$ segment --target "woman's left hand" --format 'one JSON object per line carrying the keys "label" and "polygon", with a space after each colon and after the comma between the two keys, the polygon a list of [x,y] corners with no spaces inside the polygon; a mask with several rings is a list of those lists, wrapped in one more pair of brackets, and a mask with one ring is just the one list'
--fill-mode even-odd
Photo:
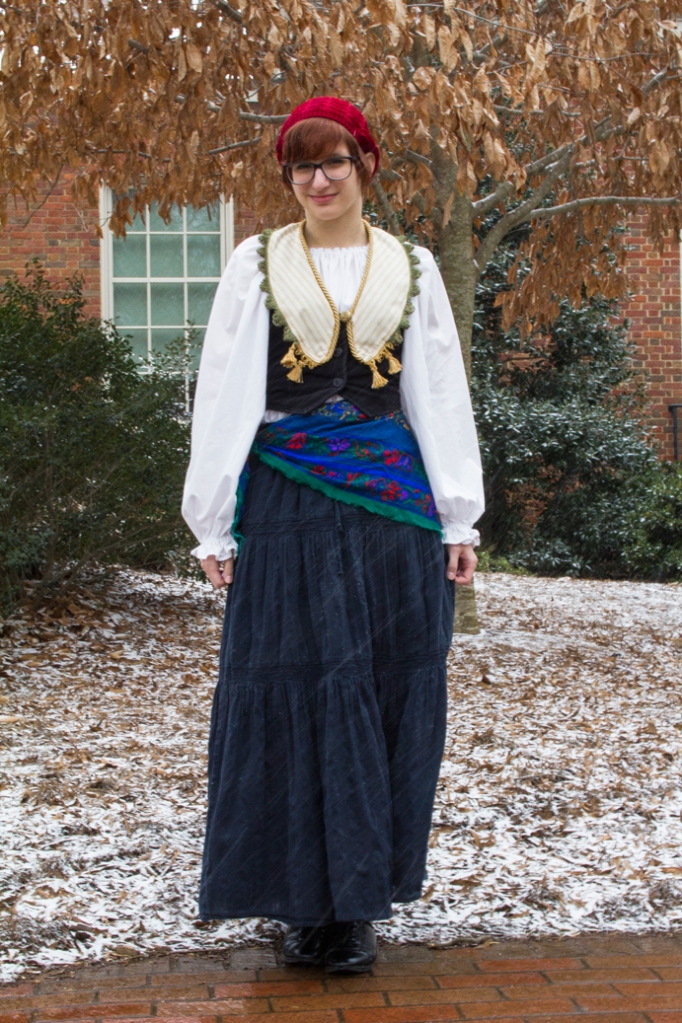
{"label": "woman's left hand", "polygon": [[472,584],[478,559],[472,545],[446,544],[449,555],[449,559],[446,572],[448,580],[454,581],[458,584]]}

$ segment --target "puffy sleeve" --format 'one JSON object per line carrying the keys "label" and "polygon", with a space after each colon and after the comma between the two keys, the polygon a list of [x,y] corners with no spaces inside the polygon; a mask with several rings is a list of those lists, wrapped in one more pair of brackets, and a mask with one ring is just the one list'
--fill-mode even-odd
{"label": "puffy sleeve", "polygon": [[480,454],[467,381],[455,322],[442,278],[431,253],[425,248],[415,247],[421,273],[419,280],[420,293],[413,301],[415,307],[405,334],[402,353],[401,396],[403,407],[418,442],[441,521],[444,543],[479,544],[480,536],[474,525],[485,509]]}
{"label": "puffy sleeve", "polygon": [[237,548],[231,530],[235,512],[237,484],[265,409],[269,320],[261,287],[262,275],[258,268],[258,237],[246,240],[235,249],[224,271],[217,289],[203,345],[193,412],[191,454],[183,495],[182,515],[200,544],[191,552],[200,559],[213,554],[220,560],[227,558]]}

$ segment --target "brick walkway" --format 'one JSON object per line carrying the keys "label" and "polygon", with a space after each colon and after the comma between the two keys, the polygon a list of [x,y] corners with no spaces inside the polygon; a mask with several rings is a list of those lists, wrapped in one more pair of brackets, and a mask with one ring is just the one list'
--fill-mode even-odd
{"label": "brick walkway", "polygon": [[0,1023],[38,1023],[45,1020],[68,1023],[145,1023],[154,1019],[172,1023],[223,1023],[243,1016],[251,1023],[423,1023],[431,1021],[476,1020],[480,1023],[547,1023],[575,1018],[583,1023],[682,1023],[682,934],[644,937],[601,935],[540,942],[507,942],[476,948],[435,950],[422,946],[383,946],[374,973],[361,977],[330,976],[318,969],[282,968],[272,949],[242,949],[219,955],[171,955],[49,972],[0,989]]}

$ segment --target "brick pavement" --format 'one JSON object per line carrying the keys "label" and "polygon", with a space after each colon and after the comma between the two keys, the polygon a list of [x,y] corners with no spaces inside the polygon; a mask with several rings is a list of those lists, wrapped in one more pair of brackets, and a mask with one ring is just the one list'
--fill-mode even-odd
{"label": "brick pavement", "polygon": [[242,949],[213,954],[169,955],[49,971],[0,988],[0,1023],[151,1023],[230,1023],[239,1017],[254,1023],[431,1023],[467,1019],[484,1023],[546,1023],[571,1019],[585,1023],[682,1023],[682,934],[650,936],[595,935],[543,941],[509,941],[473,948],[432,949],[425,946],[381,946],[379,961],[370,976],[329,976],[320,969],[283,968],[274,948]]}

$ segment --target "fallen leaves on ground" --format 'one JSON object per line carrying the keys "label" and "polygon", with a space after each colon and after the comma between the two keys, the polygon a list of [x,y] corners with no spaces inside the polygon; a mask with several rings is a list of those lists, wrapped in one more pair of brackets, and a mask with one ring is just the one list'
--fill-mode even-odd
{"label": "fallen leaves on ground", "polygon": [[[476,580],[481,635],[455,637],[450,663],[450,724],[434,817],[427,881],[422,901],[400,907],[379,930],[392,940],[436,943],[595,930],[662,930],[682,925],[682,586],[487,574]],[[0,646],[0,822],[4,853],[0,867],[0,979],[10,980],[27,967],[163,949],[185,950],[271,939],[280,925],[259,920],[198,923],[196,906],[205,806],[206,743],[220,639],[223,597],[202,583],[121,570],[107,589],[87,588],[67,602],[35,613],[24,611],[5,624]]]}

